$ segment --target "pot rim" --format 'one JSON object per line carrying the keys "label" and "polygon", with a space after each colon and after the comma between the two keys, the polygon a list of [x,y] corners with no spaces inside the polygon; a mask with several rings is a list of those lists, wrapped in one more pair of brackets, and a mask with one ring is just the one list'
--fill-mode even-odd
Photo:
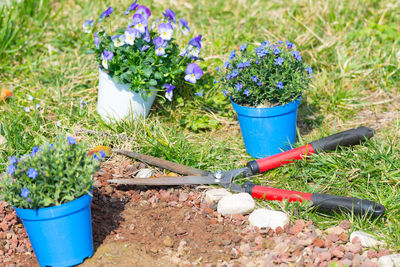
{"label": "pot rim", "polygon": [[63,204],[55,206],[48,207],[36,209],[26,209],[14,207],[17,214],[22,220],[40,220],[53,219],[73,213],[84,208],[91,202],[92,198],[91,194],[85,194],[80,197]]}
{"label": "pot rim", "polygon": [[276,116],[283,115],[292,111],[298,108],[299,105],[301,100],[301,96],[296,99],[292,101],[287,104],[273,107],[265,107],[261,108],[253,107],[248,107],[240,105],[236,103],[232,100],[232,97],[230,97],[230,100],[234,110],[238,113],[238,115],[246,116],[251,117],[271,117]]}

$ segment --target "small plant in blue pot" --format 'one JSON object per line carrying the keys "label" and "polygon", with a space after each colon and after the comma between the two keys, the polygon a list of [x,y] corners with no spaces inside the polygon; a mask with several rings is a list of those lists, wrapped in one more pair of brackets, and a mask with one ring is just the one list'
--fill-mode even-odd
{"label": "small plant in blue pot", "polygon": [[234,109],[237,113],[246,149],[252,157],[260,158],[277,154],[293,145],[295,140],[297,113],[302,94],[308,87],[313,74],[312,69],[304,63],[298,51],[294,48],[293,43],[287,42],[270,43],[266,41],[256,47],[240,46],[239,51],[233,50],[224,65],[215,69],[220,72],[219,83],[225,96],[229,96]]}
{"label": "small plant in blue pot", "polygon": [[98,168],[100,158],[106,154],[100,151],[100,155],[88,156],[86,147],[83,143],[79,143],[72,137],[60,137],[52,144],[47,144],[39,148],[34,146],[30,154],[20,157],[14,156],[9,158],[10,162],[7,168],[8,175],[0,179],[0,193],[8,204],[13,205],[26,230],[38,261],[41,266],[71,266],[81,263],[84,259],[93,255],[93,247],[90,204],[92,197],[93,175]]}

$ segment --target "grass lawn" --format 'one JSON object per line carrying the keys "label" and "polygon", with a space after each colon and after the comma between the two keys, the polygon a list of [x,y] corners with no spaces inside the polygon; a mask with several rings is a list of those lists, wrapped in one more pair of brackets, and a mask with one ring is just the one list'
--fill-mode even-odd
{"label": "grass lawn", "polygon": [[[54,138],[60,134],[67,133],[85,140],[91,145],[109,145],[116,148],[126,148],[196,167],[211,170],[241,167],[251,158],[246,154],[235,115],[229,102],[218,89],[213,87],[214,67],[222,63],[232,49],[237,49],[240,44],[284,40],[292,41],[301,53],[303,58],[314,70],[313,83],[303,97],[298,120],[298,146],[318,138],[362,125],[376,129],[376,136],[363,146],[341,149],[334,153],[324,153],[253,178],[255,183],[287,189],[336,194],[373,200],[384,204],[387,210],[385,216],[375,219],[345,215],[328,215],[314,212],[308,205],[261,202],[257,205],[286,210],[295,219],[311,219],[323,229],[337,224],[344,219],[351,220],[353,229],[369,232],[386,241],[391,251],[400,251],[400,196],[399,192],[400,174],[400,90],[400,3],[396,1],[348,1],[334,0],[322,1],[210,0],[139,1],[150,7],[155,17],[168,7],[189,22],[193,34],[203,34],[202,66],[208,73],[202,78],[205,91],[205,97],[186,96],[188,88],[181,88],[182,94],[175,97],[172,103],[157,99],[149,118],[139,123],[127,121],[112,125],[103,123],[96,112],[98,69],[92,56],[85,55],[82,48],[92,41],[92,37],[81,30],[84,19],[94,19],[110,5],[114,7],[114,20],[129,5],[130,1],[46,0],[22,0],[16,3],[10,0],[10,4],[0,4],[0,88],[6,88],[13,91],[13,97],[0,104],[0,134],[8,141],[0,146],[0,172],[4,172],[10,155],[27,153],[35,144]],[[113,135],[91,135],[91,131],[106,132]],[[81,107],[81,101],[87,101],[86,106]],[[30,107],[30,112],[25,112],[24,107]]]}

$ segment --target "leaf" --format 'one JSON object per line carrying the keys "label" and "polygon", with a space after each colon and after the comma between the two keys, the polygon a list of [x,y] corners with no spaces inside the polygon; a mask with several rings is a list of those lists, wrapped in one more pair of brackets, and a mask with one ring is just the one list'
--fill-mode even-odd
{"label": "leaf", "polygon": [[84,54],[88,55],[95,54],[95,50],[91,49],[87,49],[89,50],[85,50]]}
{"label": "leaf", "polygon": [[149,82],[149,85],[152,86],[156,86],[157,85],[157,81],[153,79],[152,78]]}
{"label": "leaf", "polygon": [[9,90],[2,88],[0,94],[0,99],[1,101],[5,101],[8,98],[12,96],[12,92]]}
{"label": "leaf", "polygon": [[144,68],[143,71],[143,75],[148,78],[150,77],[152,73],[152,69],[150,68]]}
{"label": "leaf", "polygon": [[154,74],[154,78],[158,80],[160,80],[162,78],[162,74],[159,72],[155,72]]}
{"label": "leaf", "polygon": [[98,146],[94,147],[91,151],[89,151],[88,155],[98,154],[96,155],[100,156],[100,151],[102,151],[106,153],[106,156],[110,156],[112,152],[112,148],[108,146]]}

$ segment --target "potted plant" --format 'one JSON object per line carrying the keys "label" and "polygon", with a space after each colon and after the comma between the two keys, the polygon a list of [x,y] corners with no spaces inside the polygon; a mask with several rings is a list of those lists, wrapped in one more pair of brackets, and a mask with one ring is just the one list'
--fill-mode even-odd
{"label": "potted plant", "polygon": [[106,120],[114,119],[119,120],[129,115],[146,117],[158,92],[164,94],[165,98],[171,101],[175,87],[183,81],[193,84],[203,75],[202,69],[194,61],[198,60],[201,49],[201,35],[192,38],[186,47],[180,49],[173,36],[176,35],[180,38],[189,33],[189,27],[187,21],[181,18],[177,22],[176,14],[169,8],[163,14],[163,18],[151,22],[152,16],[150,9],[143,5],[138,5],[136,0],[122,13],[128,16],[126,24],[122,29],[118,29],[111,35],[110,23],[102,24],[113,12],[112,6],[102,13],[96,23],[88,19],[83,25],[86,32],[93,32],[95,47],[88,52],[95,54],[95,58],[99,65],[98,113]]}
{"label": "potted plant", "polygon": [[[33,147],[32,152],[19,158],[15,156],[9,157],[10,163],[6,170],[8,174],[0,180],[0,193],[8,203],[14,207],[26,230],[40,266],[71,266],[81,263],[84,259],[93,255],[93,248],[90,204],[92,197],[91,191],[93,183],[92,178],[99,165],[99,155],[89,156],[83,144],[79,143],[72,137],[59,137],[54,144],[46,144],[40,148]],[[105,156],[105,152],[100,152],[101,156]]]}
{"label": "potted plant", "polygon": [[225,96],[229,96],[233,107],[237,114],[247,152],[253,157],[258,158],[274,155],[292,146],[295,140],[297,113],[302,94],[308,87],[313,73],[311,68],[304,63],[298,51],[295,50],[291,42],[280,42],[272,44],[266,41],[256,47],[240,46],[239,53],[235,50],[230,53],[229,58],[222,67],[216,67],[220,75],[219,82]]}

